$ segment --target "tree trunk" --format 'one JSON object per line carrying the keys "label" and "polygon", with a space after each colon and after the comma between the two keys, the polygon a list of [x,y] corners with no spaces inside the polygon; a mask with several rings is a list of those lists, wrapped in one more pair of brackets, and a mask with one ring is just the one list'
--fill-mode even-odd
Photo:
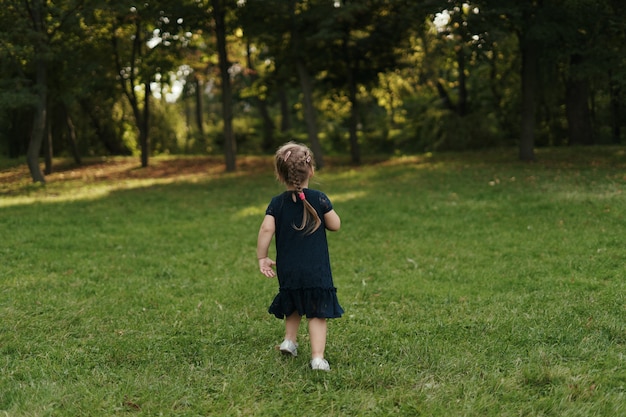
{"label": "tree trunk", "polygon": [[324,161],[322,149],[318,136],[318,132],[315,109],[313,99],[313,83],[302,57],[302,41],[300,31],[297,22],[296,6],[297,0],[290,0],[291,36],[292,42],[291,46],[295,62],[297,74],[301,85],[303,97],[303,108],[308,140],[316,159],[317,167],[321,169],[324,165]]}
{"label": "tree trunk", "polygon": [[348,98],[351,104],[348,122],[348,126],[350,150],[352,163],[359,166],[361,162],[361,157],[358,139],[358,113],[359,107],[357,97],[357,88],[356,75],[358,72],[358,63],[354,63],[349,47],[349,30],[346,30],[343,40],[343,54],[346,65],[346,73],[348,92]]}
{"label": "tree trunk", "polygon": [[303,62],[299,60],[296,65],[303,94],[303,102],[304,114],[307,130],[307,134],[311,147],[315,157],[318,168],[322,168],[324,164],[322,148],[318,138],[318,134],[315,110],[313,100],[313,90],[311,78]]}
{"label": "tree trunk", "polygon": [[139,99],[135,91],[135,87],[140,85],[136,75],[136,62],[143,57],[142,50],[144,46],[144,41],[142,35],[141,20],[135,20],[135,33],[133,39],[129,73],[128,80],[122,75],[125,71],[121,61],[118,49],[117,39],[115,35],[111,38],[113,49],[114,59],[118,74],[118,78],[122,89],[130,104],[133,112],[139,133],[139,142],[141,154],[140,158],[142,167],[147,167],[149,162],[149,154],[150,150],[149,143],[149,106],[151,91],[150,83],[151,81],[149,76],[144,82],[144,108],[140,110]]}
{"label": "tree trunk", "polygon": [[234,135],[232,124],[233,113],[232,104],[232,96],[229,70],[230,64],[228,60],[226,45],[225,11],[222,0],[211,0],[213,8],[219,65],[221,78],[222,90],[222,112],[224,128],[224,148],[226,168],[227,173],[236,171],[236,142]]}
{"label": "tree trunk", "polygon": [[139,133],[141,153],[141,166],[145,168],[149,165],[150,146],[149,141],[149,123],[150,105],[149,107],[151,93],[150,80],[145,83],[145,93],[143,111],[143,116],[138,119],[139,128],[140,132]]}
{"label": "tree trunk", "polygon": [[594,143],[593,130],[591,124],[591,114],[589,106],[590,92],[589,83],[588,79],[579,77],[577,73],[577,67],[583,64],[584,58],[579,54],[574,54],[570,56],[570,66],[569,77],[566,82],[565,103],[565,107],[568,124],[569,145],[590,145]]}
{"label": "tree trunk", "polygon": [[452,102],[449,95],[442,84],[439,80],[436,83],[436,88],[442,104],[445,108],[451,111],[456,113],[457,112],[457,108]]}
{"label": "tree trunk", "polygon": [[68,137],[68,141],[74,160],[77,165],[81,165],[82,162],[79,150],[77,145],[76,130],[66,105],[62,103],[62,110],[64,114]]}
{"label": "tree trunk", "polygon": [[522,161],[535,161],[534,149],[536,104],[537,64],[538,59],[536,50],[537,46],[520,39],[520,48],[522,56],[521,84],[522,92],[521,127],[521,133],[519,147],[519,156]]}
{"label": "tree trunk", "polygon": [[286,89],[281,85],[278,90],[279,102],[280,102],[281,122],[280,129],[282,133],[288,132],[291,128],[291,122],[290,109],[289,102],[287,94]]}
{"label": "tree trunk", "polygon": [[361,155],[357,132],[358,118],[357,84],[356,83],[354,74],[356,69],[348,68],[348,85],[349,99],[351,103],[349,122],[349,140],[350,144],[351,160],[354,165],[361,165]]}
{"label": "tree trunk", "polygon": [[35,111],[29,144],[27,151],[27,162],[33,182],[45,183],[45,179],[39,164],[39,157],[46,130],[47,100],[47,69],[45,64],[42,59],[37,59],[36,82],[38,89],[37,105]]}
{"label": "tree trunk", "polygon": [[589,84],[587,80],[570,80],[566,84],[566,114],[568,122],[569,144],[574,145],[590,145],[594,143],[593,133],[591,125],[591,118],[589,106]]}
{"label": "tree trunk", "polygon": [[[43,53],[41,45],[35,46],[37,54],[36,63],[36,74],[37,102],[34,115],[29,144],[27,151],[27,163],[33,182],[45,183],[45,179],[39,164],[39,157],[46,130],[47,108],[47,67],[46,63],[42,57]],[[44,34],[44,26],[42,12],[44,6],[41,1],[33,2],[31,11],[34,28],[38,34]]]}
{"label": "tree trunk", "polygon": [[621,138],[620,99],[620,89],[619,85],[613,78],[612,74],[609,74],[610,82],[610,95],[612,127],[612,142],[615,144],[621,144]]}
{"label": "tree trunk", "polygon": [[263,123],[263,139],[262,146],[263,150],[267,151],[271,151],[275,147],[274,140],[274,133],[275,127],[270,115],[267,104],[267,102],[265,99],[257,98],[256,100],[259,111],[259,113]]}
{"label": "tree trunk", "polygon": [[[262,149],[267,152],[273,150],[274,146],[274,133],[275,127],[268,110],[267,102],[265,98],[258,97],[258,95],[254,97],[254,101],[257,106],[263,125],[263,134]],[[254,83],[259,77],[253,64],[251,49],[249,41],[246,44],[247,65],[250,70],[251,77],[251,82]]]}
{"label": "tree trunk", "polygon": [[459,94],[457,106],[457,114],[462,117],[467,116],[467,109],[468,95],[465,68],[465,51],[463,47],[459,47],[457,54],[457,61],[459,76]]}
{"label": "tree trunk", "polygon": [[186,133],[184,151],[185,154],[189,152],[191,148],[190,144],[194,140],[194,135],[192,127],[192,111],[191,106],[189,103],[189,97],[183,95],[182,102],[184,106],[185,124],[185,129]]}
{"label": "tree trunk", "polygon": [[44,152],[45,161],[44,168],[44,174],[48,175],[52,174],[53,170],[53,139],[51,123],[50,118],[48,113],[47,121],[46,126],[46,136]]}
{"label": "tree trunk", "polygon": [[198,131],[198,140],[202,145],[206,145],[206,140],[204,131],[203,110],[203,97],[202,92],[203,86],[202,82],[198,77],[194,77],[195,85],[195,109],[196,123]]}

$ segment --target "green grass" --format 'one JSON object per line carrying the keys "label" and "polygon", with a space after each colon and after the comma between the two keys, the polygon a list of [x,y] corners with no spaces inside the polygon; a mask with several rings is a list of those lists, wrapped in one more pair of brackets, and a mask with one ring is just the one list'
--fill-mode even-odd
{"label": "green grass", "polygon": [[327,355],[333,369],[329,374],[309,371],[306,327],[301,328],[299,357],[287,360],[274,349],[283,338],[283,323],[266,312],[278,285],[257,272],[255,255],[256,235],[269,197],[283,190],[273,179],[270,159],[261,159],[266,168],[232,174],[210,174],[161,180],[140,179],[87,181],[56,180],[41,188],[20,180],[0,187],[0,416],[109,416],[114,415],[241,416],[614,416],[626,414],[626,257],[623,246],[626,233],[626,154],[619,148],[540,150],[538,164],[516,163],[513,151],[452,154],[398,158],[356,168],[337,163],[317,173],[314,185],[328,193],[342,219],[342,230],[330,235],[331,261],[345,317],[330,322]]}

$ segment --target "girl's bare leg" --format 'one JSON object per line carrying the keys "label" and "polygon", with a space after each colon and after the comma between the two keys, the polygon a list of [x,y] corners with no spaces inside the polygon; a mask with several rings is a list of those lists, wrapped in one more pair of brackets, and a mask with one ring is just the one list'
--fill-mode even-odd
{"label": "girl's bare leg", "polygon": [[298,331],[301,320],[301,317],[296,310],[294,313],[293,313],[285,319],[285,339],[296,343]]}
{"label": "girl's bare leg", "polygon": [[311,358],[324,358],[325,347],[326,343],[327,333],[327,320],[322,318],[312,318],[308,320],[309,333],[311,346]]}

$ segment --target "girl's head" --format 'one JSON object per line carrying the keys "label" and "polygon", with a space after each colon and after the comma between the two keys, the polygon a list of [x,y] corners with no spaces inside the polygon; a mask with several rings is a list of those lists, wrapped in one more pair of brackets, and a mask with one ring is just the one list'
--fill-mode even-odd
{"label": "girl's head", "polygon": [[275,172],[277,179],[289,188],[295,190],[296,201],[300,200],[304,203],[303,217],[301,226],[293,226],[298,230],[304,230],[305,234],[310,234],[316,231],[322,223],[317,212],[306,199],[303,189],[314,172],[315,162],[313,154],[307,146],[292,141],[285,144],[278,149],[275,155]]}
{"label": "girl's head", "polygon": [[275,172],[278,180],[290,188],[294,188],[298,192],[302,191],[303,185],[313,174],[315,166],[314,158],[310,149],[306,146],[292,141],[285,144],[278,149],[275,156]]}

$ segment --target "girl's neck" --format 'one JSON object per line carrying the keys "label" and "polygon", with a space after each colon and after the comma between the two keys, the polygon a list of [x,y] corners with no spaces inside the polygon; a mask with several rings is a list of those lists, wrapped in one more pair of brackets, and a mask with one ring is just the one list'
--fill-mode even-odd
{"label": "girl's neck", "polygon": [[[302,185],[302,189],[304,189],[308,188],[309,182],[307,179]],[[291,185],[287,187],[287,191],[294,191],[297,189]]]}

